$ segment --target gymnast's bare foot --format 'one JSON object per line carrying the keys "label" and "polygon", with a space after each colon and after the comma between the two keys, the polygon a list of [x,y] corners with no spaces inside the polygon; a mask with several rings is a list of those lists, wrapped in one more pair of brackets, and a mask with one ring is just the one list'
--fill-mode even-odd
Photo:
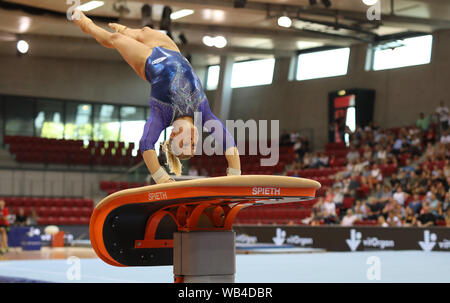
{"label": "gymnast's bare foot", "polygon": [[120,24],[114,23],[109,23],[108,26],[116,32],[121,33],[121,31],[122,31],[128,27],[125,26]]}
{"label": "gymnast's bare foot", "polygon": [[[93,22],[90,18],[86,17],[83,12],[76,10],[75,10],[72,16],[72,21],[78,25],[83,32],[88,34],[89,33],[88,28],[89,24]],[[75,18],[78,14],[79,18]]]}

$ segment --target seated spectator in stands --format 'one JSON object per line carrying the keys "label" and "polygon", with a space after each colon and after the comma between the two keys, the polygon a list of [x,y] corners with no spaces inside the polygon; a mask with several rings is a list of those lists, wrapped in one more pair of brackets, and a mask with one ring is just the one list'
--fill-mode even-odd
{"label": "seated spectator in stands", "polygon": [[381,183],[378,183],[373,190],[371,195],[375,197],[377,200],[381,202],[380,200],[383,194],[383,190],[382,185]]}
{"label": "seated spectator in stands", "polygon": [[356,191],[361,185],[362,184],[358,181],[358,177],[356,174],[352,174],[351,178],[348,180],[348,185],[344,187],[344,195],[355,197],[356,195]]}
{"label": "seated spectator in stands", "polygon": [[431,213],[430,208],[427,202],[426,201],[423,205],[422,214],[417,217],[417,223],[419,227],[425,227],[434,226],[436,222],[437,219],[436,216]]}
{"label": "seated spectator in stands", "polygon": [[352,162],[358,160],[360,157],[360,155],[357,149],[352,148],[347,154],[346,158],[348,162]]}
{"label": "seated spectator in stands", "polygon": [[443,101],[441,101],[439,105],[439,107],[437,107],[435,112],[438,117],[438,118],[440,125],[441,130],[445,130],[448,128],[449,122],[449,110],[447,106],[445,105]]}
{"label": "seated spectator in stands", "polygon": [[9,213],[9,209],[5,206],[5,202],[4,200],[0,200],[0,255],[6,252],[8,252],[9,248],[8,247],[8,233],[10,225],[10,223],[8,220]]}
{"label": "seated spectator in stands", "polygon": [[450,133],[448,129],[444,131],[440,139],[440,143],[448,148],[450,144]]}
{"label": "seated spectator in stands", "polygon": [[384,206],[381,213],[386,219],[389,213],[389,212],[393,212],[395,210],[396,206],[398,203],[392,197]]}
{"label": "seated spectator in stands", "polygon": [[387,184],[383,186],[383,191],[382,189],[381,197],[379,199],[380,202],[383,203],[387,202],[388,201],[392,198],[392,194],[391,187]]}
{"label": "seated spectator in stands", "polygon": [[199,175],[198,172],[197,168],[196,168],[193,166],[192,165],[189,169],[188,174],[190,176],[197,176]]}
{"label": "seated spectator in stands", "polygon": [[320,197],[317,202],[313,205],[310,217],[303,221],[303,223],[307,224],[309,223],[313,226],[317,226],[321,224],[321,222],[324,218],[323,213],[323,209],[324,199],[321,197]]}
{"label": "seated spectator in stands", "polygon": [[343,204],[344,197],[342,189],[339,185],[338,187],[334,188],[333,192],[333,196],[332,201],[337,207],[341,207]]}
{"label": "seated spectator in stands", "polygon": [[369,186],[371,189],[377,184],[382,182],[383,180],[383,175],[381,170],[377,164],[374,164],[371,171],[369,178]]}
{"label": "seated spectator in stands", "polygon": [[302,143],[300,137],[298,138],[294,141],[293,150],[294,148],[295,153],[299,154],[300,158],[302,158],[304,154],[303,152],[304,150],[302,148]]}
{"label": "seated spectator in stands", "polygon": [[379,216],[377,219],[378,223],[378,226],[383,227],[389,227],[389,224],[388,224],[383,216]]}
{"label": "seated spectator in stands", "polygon": [[282,132],[282,134],[280,136],[280,145],[283,146],[289,145],[291,144],[291,140],[290,135],[286,130],[285,128]]}
{"label": "seated spectator in stands", "polygon": [[28,217],[25,214],[24,208],[19,208],[17,215],[16,213],[16,218],[14,224],[17,226],[26,226],[27,221]]}
{"label": "seated spectator in stands", "polygon": [[325,167],[327,167],[329,164],[329,158],[327,154],[326,153],[322,153],[319,158],[319,160],[320,166]]}
{"label": "seated spectator in stands", "polygon": [[354,216],[352,209],[348,209],[345,216],[342,218],[340,226],[353,226],[354,222],[358,220],[358,218],[355,214]]}
{"label": "seated spectator in stands", "polygon": [[354,209],[354,213],[358,218],[358,220],[365,220],[367,217],[368,211],[368,207],[363,203],[359,200],[357,200],[353,209]]}
{"label": "seated spectator in stands", "polygon": [[302,167],[302,159],[301,159],[299,154],[297,153],[295,153],[294,156],[294,158],[291,164],[291,168],[292,170],[301,169]]}
{"label": "seated spectator in stands", "polygon": [[309,153],[305,153],[302,160],[303,164],[303,168],[306,169],[306,168],[310,168],[312,163],[312,159]]}
{"label": "seated spectator in stands", "polygon": [[415,171],[416,168],[412,165],[412,163],[411,159],[406,159],[406,161],[405,166],[400,168],[400,170],[406,173],[407,178],[410,178],[410,173]]}
{"label": "seated spectator in stands", "polygon": [[373,197],[369,197],[369,202],[367,206],[368,208],[368,217],[366,217],[370,220],[377,220],[378,218],[381,214],[383,209],[383,205],[379,202]]}
{"label": "seated spectator in stands", "polygon": [[363,152],[362,157],[366,159],[372,159],[373,155],[372,149],[371,149],[369,145],[366,144],[363,148]]}
{"label": "seated spectator in stands", "polygon": [[409,207],[406,208],[406,213],[404,218],[402,221],[402,225],[406,227],[409,227],[416,226],[416,217],[414,211]]}
{"label": "seated spectator in stands", "polygon": [[366,166],[368,165],[367,161],[362,160],[364,159],[358,158],[360,159],[357,159],[353,168],[352,172],[355,174],[360,175],[363,171],[365,167]]}
{"label": "seated spectator in stands", "polygon": [[442,216],[443,212],[442,213],[442,208],[441,203],[437,198],[435,193],[432,193],[431,195],[431,199],[429,199],[429,203],[428,203],[430,208],[430,212],[437,217]]}
{"label": "seated spectator in stands", "polygon": [[336,223],[337,219],[336,211],[336,207],[334,203],[330,201],[325,200],[323,206],[323,214],[324,220],[326,224],[331,224]]}
{"label": "seated spectator in stands", "polygon": [[403,206],[405,205],[405,202],[408,196],[408,194],[404,192],[402,187],[401,186],[397,186],[396,191],[393,195],[393,199],[398,203]]}
{"label": "seated spectator in stands", "polygon": [[427,145],[425,152],[425,158],[429,160],[433,158],[435,153],[435,148],[433,144],[431,143],[433,142],[428,142]]}
{"label": "seated spectator in stands", "polygon": [[392,211],[390,212],[389,212],[386,219],[386,223],[391,227],[401,227],[402,223],[399,217],[395,215],[396,214]]}
{"label": "seated spectator in stands", "polygon": [[36,226],[37,224],[38,215],[35,209],[36,208],[32,208],[30,213],[30,217],[29,215],[27,222],[27,226]]}
{"label": "seated spectator in stands", "polygon": [[405,151],[405,145],[406,143],[404,139],[400,137],[396,139],[392,147],[392,152],[394,155],[398,155],[403,152]]}
{"label": "seated spectator in stands", "polygon": [[416,122],[416,126],[422,130],[422,131],[427,132],[429,129],[431,121],[431,117],[429,116],[424,116],[426,115],[422,112],[421,112],[417,121]]}
{"label": "seated spectator in stands", "polygon": [[311,163],[310,168],[314,168],[316,169],[320,167],[321,166],[319,154],[317,153],[313,153],[311,159]]}
{"label": "seated spectator in stands", "polygon": [[328,188],[327,188],[324,200],[325,203],[325,201],[332,202],[334,198],[333,191],[334,190],[330,187]]}
{"label": "seated spectator in stands", "polygon": [[336,160],[335,155],[331,155],[329,159],[329,166],[332,167],[336,166]]}
{"label": "seated spectator in stands", "polygon": [[377,145],[376,150],[374,157],[375,160],[377,161],[381,161],[383,164],[387,159],[387,152],[381,145]]}
{"label": "seated spectator in stands", "polygon": [[419,214],[422,208],[422,202],[418,194],[414,194],[413,199],[408,205],[408,209],[409,208],[412,210],[414,214]]}

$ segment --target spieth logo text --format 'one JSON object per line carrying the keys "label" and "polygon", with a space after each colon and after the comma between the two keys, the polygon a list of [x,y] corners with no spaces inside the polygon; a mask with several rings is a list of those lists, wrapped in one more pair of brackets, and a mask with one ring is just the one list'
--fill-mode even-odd
{"label": "spieth logo text", "polygon": [[148,193],[148,199],[151,200],[163,200],[167,199],[167,193],[165,192],[150,192],[152,193]]}
{"label": "spieth logo text", "polygon": [[281,191],[281,189],[280,188],[270,187],[253,187],[252,190],[252,195],[280,195]]}

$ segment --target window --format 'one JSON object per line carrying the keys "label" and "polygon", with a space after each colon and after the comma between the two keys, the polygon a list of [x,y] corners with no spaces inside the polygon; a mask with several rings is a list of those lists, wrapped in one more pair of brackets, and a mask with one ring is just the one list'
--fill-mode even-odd
{"label": "window", "polygon": [[217,89],[219,81],[220,71],[220,66],[218,65],[208,66],[207,74],[206,89],[209,90],[213,90]]}
{"label": "window", "polygon": [[112,141],[118,141],[119,137],[119,130],[120,126],[119,121],[119,113],[118,106],[112,105],[108,105],[105,104],[101,105],[94,105],[94,112],[93,135],[93,140]]}
{"label": "window", "polygon": [[43,99],[38,99],[36,102],[36,107],[34,123],[35,128],[36,132],[36,136],[51,138],[62,139],[64,134],[63,111],[63,102]]}
{"label": "window", "polygon": [[381,70],[425,64],[431,63],[432,43],[433,37],[430,35],[416,37],[403,39],[377,46],[374,50],[373,66],[373,70]]}
{"label": "window", "polygon": [[3,100],[5,111],[6,124],[5,125],[5,135],[34,136],[34,128],[33,105],[34,103],[32,98],[20,97],[4,96]]}
{"label": "window", "polygon": [[345,75],[347,74],[348,65],[350,52],[350,48],[342,48],[338,49],[334,49],[300,54],[298,57],[298,61],[296,77],[297,80],[305,80],[329,77]]}
{"label": "window", "polygon": [[146,121],[145,118],[145,107],[124,106],[120,108],[120,141],[125,142],[134,142],[136,153],[139,146],[139,142],[141,138]]}
{"label": "window", "polygon": [[232,72],[231,85],[232,88],[244,87],[260,85],[266,85],[272,83],[275,61],[275,59],[271,59],[255,60],[251,61],[239,62],[233,64]]}
{"label": "window", "polygon": [[92,110],[92,105],[88,104],[71,102],[67,102],[66,105],[65,121],[64,132],[64,138],[69,139],[90,140],[92,137],[92,124],[91,120]]}

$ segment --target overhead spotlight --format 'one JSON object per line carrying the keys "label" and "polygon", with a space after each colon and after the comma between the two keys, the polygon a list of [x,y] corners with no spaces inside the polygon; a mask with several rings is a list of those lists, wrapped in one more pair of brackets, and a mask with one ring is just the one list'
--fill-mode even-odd
{"label": "overhead spotlight", "polygon": [[184,33],[180,33],[179,38],[182,44],[182,45],[186,45],[188,42],[187,38],[185,37]]}
{"label": "overhead spotlight", "polygon": [[172,20],[176,20],[193,14],[194,12],[194,10],[187,9],[183,9],[172,13],[171,16],[171,18]]}
{"label": "overhead spotlight", "polygon": [[291,27],[292,23],[292,20],[287,16],[282,16],[278,18],[278,24],[279,26],[288,28]]}
{"label": "overhead spotlight", "polygon": [[378,1],[379,0],[362,0],[363,3],[368,6],[372,6],[376,4]]}
{"label": "overhead spotlight", "polygon": [[104,2],[102,1],[91,1],[77,7],[77,10],[85,12],[90,11],[99,7],[103,6],[104,4]]}
{"label": "overhead spotlight", "polygon": [[205,35],[202,39],[202,41],[206,46],[211,47],[223,48],[224,47],[227,45],[227,41],[225,37],[221,36],[212,37],[207,35]]}
{"label": "overhead spotlight", "polygon": [[172,9],[168,6],[164,6],[161,20],[160,25],[160,30],[166,31],[168,36],[171,38],[172,38],[171,31],[171,20],[170,16],[172,13]]}
{"label": "overhead spotlight", "polygon": [[327,8],[331,7],[332,4],[331,3],[329,0],[321,0],[322,4]]}
{"label": "overhead spotlight", "polygon": [[207,35],[202,38],[202,42],[207,46],[210,47],[214,46],[214,38],[210,36],[207,36]]}
{"label": "overhead spotlight", "polygon": [[149,4],[144,4],[141,9],[142,26],[146,26],[151,28],[155,27],[153,26],[152,11],[152,6],[148,5]]}
{"label": "overhead spotlight", "polygon": [[222,48],[226,46],[227,45],[227,41],[225,37],[221,36],[218,36],[214,38],[214,46],[218,48]]}
{"label": "overhead spotlight", "polygon": [[246,5],[247,0],[234,0],[234,8],[244,8]]}
{"label": "overhead spotlight", "polygon": [[29,48],[29,44],[24,40],[19,40],[17,43],[17,50],[19,54],[19,55],[26,54],[28,52]]}

